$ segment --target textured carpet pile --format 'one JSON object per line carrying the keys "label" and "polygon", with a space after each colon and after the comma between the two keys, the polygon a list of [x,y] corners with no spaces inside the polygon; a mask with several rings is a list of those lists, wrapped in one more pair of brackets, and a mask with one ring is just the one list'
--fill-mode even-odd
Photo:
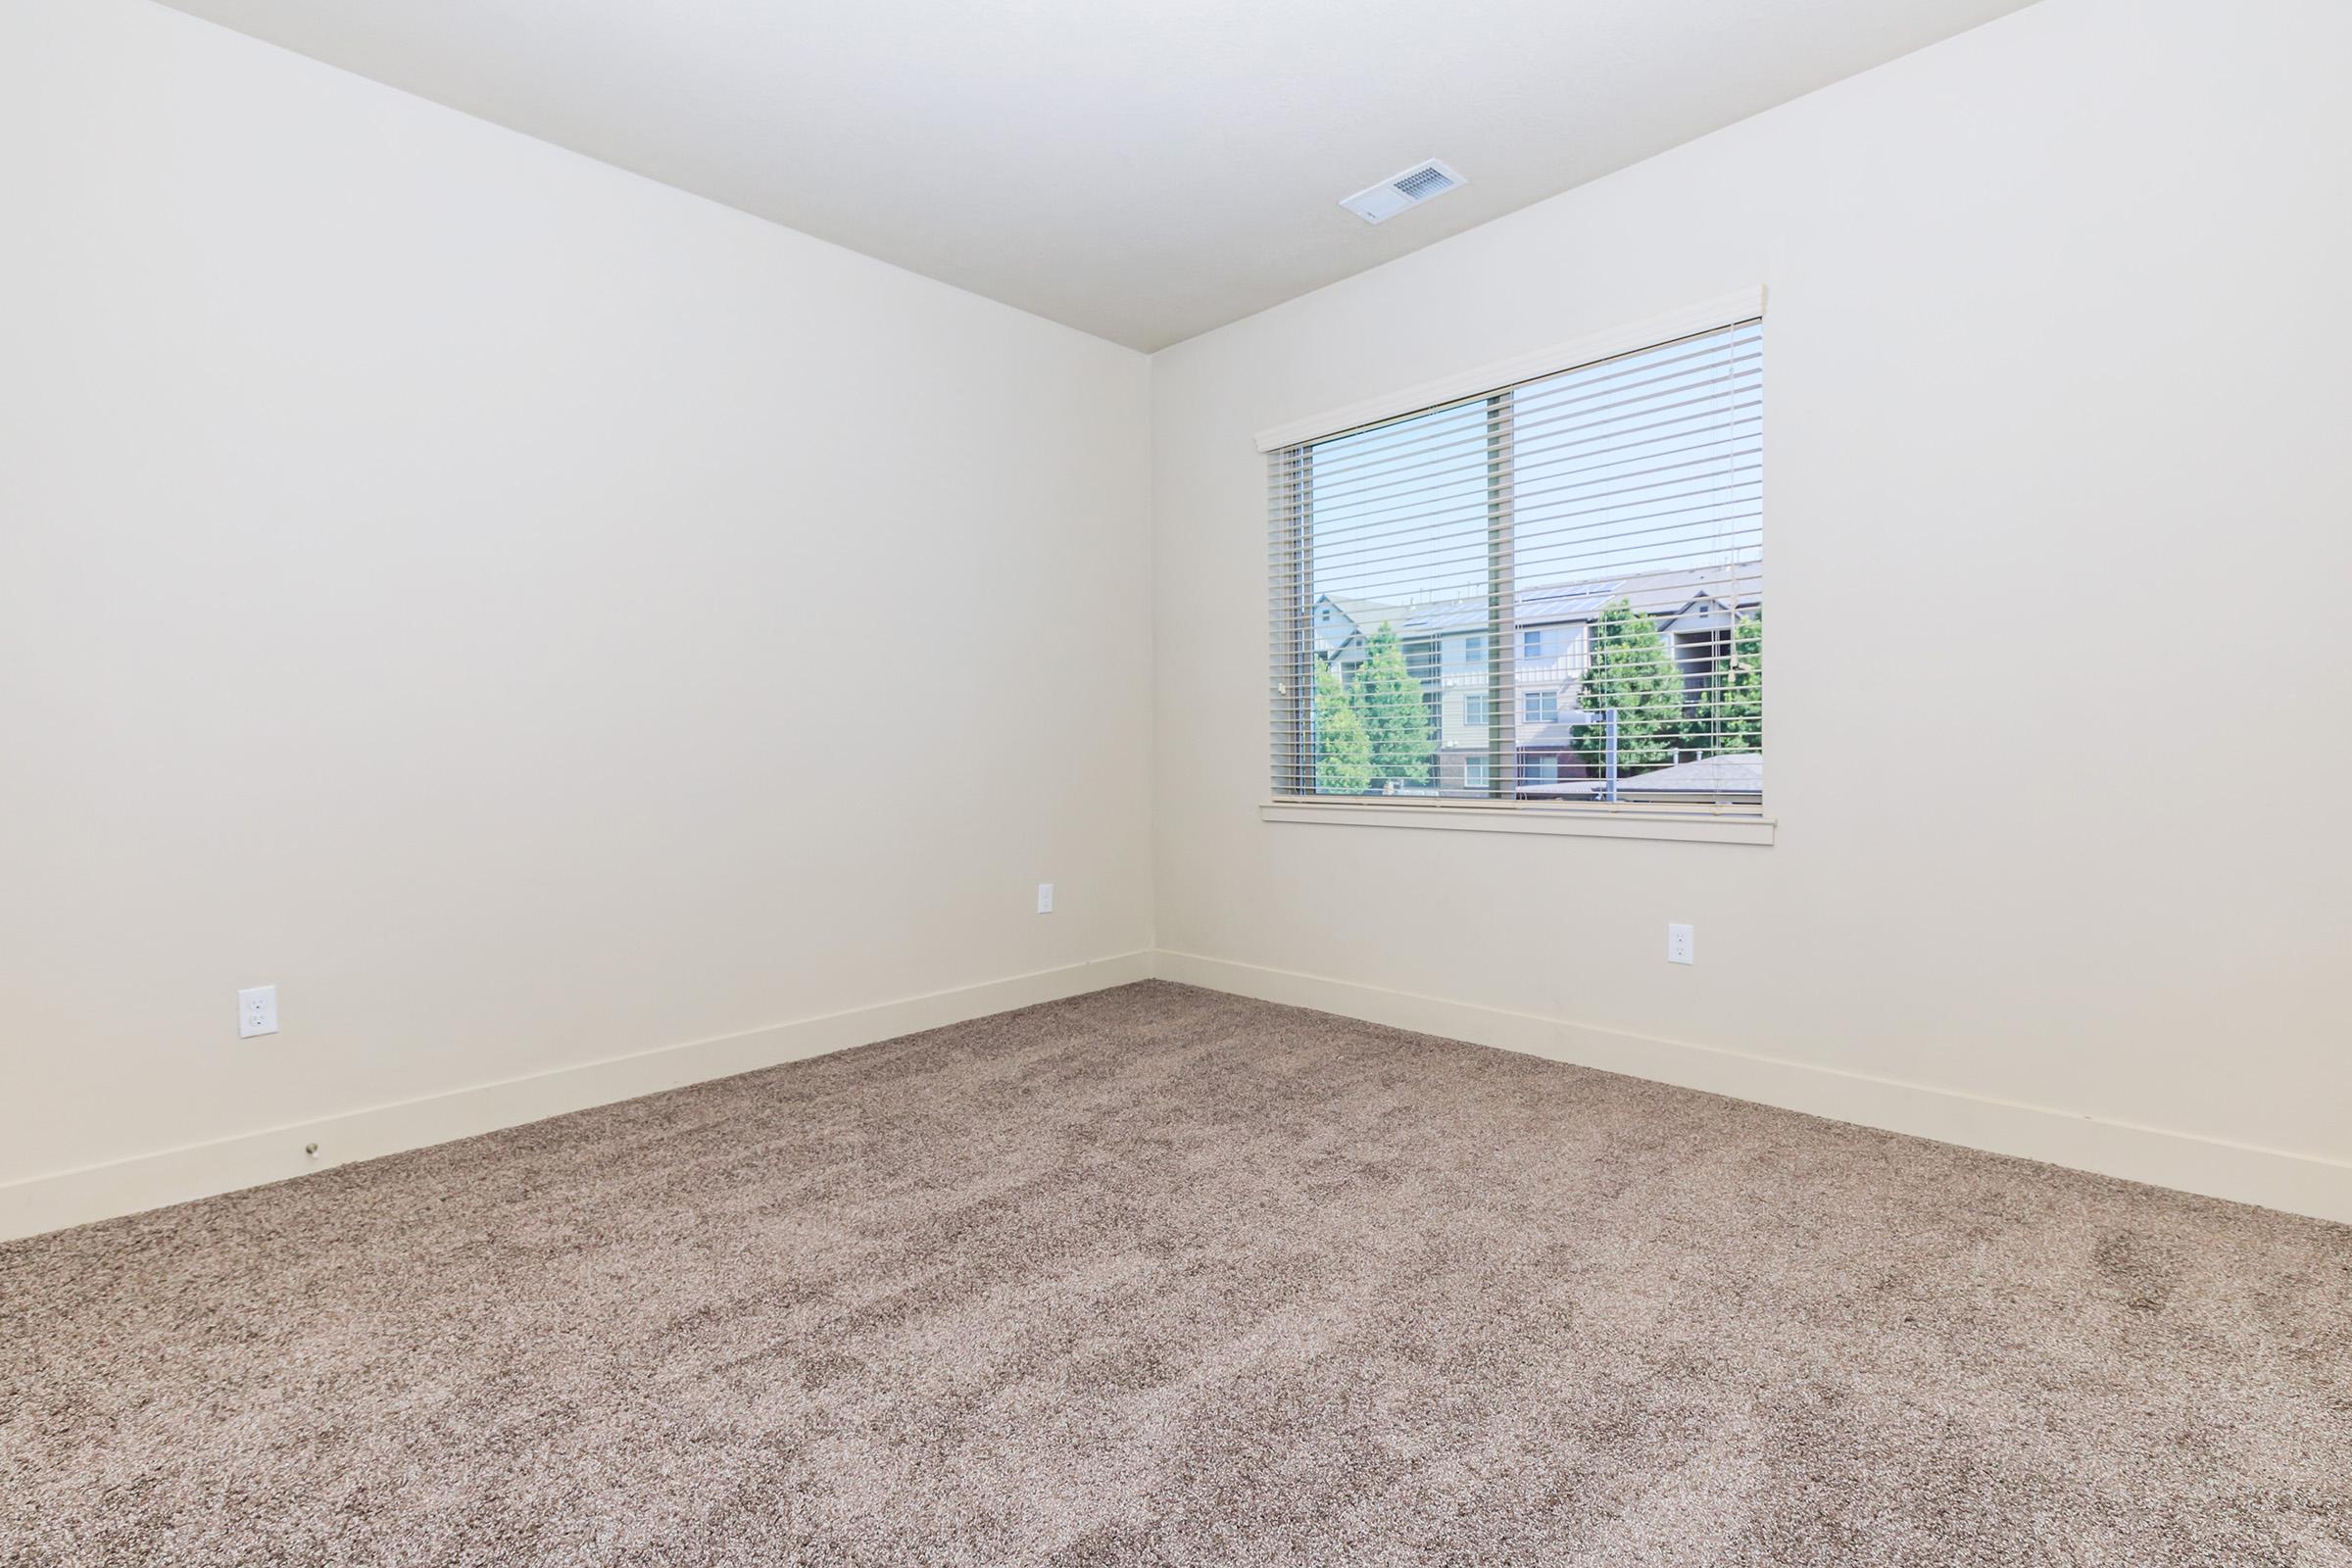
{"label": "textured carpet pile", "polygon": [[2352,1564],[2352,1230],[2024,1163],[1317,1014],[1152,982],[0,1249],[0,1563],[30,1565],[948,1564],[2125,1565]]}

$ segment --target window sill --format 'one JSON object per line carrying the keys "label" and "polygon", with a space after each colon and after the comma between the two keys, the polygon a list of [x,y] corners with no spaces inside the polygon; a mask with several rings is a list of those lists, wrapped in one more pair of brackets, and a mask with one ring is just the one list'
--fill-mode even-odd
{"label": "window sill", "polygon": [[1395,804],[1280,799],[1261,804],[1259,817],[1268,822],[1431,829],[1771,846],[1778,823],[1774,817],[1724,810],[1595,806],[1555,807],[1419,800]]}

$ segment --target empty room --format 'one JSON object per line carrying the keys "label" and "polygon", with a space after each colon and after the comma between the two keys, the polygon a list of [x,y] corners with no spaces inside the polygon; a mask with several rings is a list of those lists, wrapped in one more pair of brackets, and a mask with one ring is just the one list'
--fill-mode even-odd
{"label": "empty room", "polygon": [[2318,785],[2352,781],[2352,4],[2332,0],[0,0],[0,1563],[10,1568],[2352,1568],[2352,855]]}

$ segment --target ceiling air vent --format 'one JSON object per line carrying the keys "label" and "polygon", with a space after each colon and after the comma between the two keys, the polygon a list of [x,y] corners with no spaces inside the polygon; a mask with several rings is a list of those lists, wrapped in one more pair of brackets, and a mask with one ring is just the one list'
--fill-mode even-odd
{"label": "ceiling air vent", "polygon": [[1378,223],[1398,213],[1467,182],[1446,164],[1432,159],[1343,200],[1340,205],[1372,223]]}

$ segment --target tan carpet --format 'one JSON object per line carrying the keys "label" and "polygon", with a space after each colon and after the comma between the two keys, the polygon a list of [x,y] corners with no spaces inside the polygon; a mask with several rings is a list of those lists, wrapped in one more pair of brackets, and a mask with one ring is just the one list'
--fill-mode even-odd
{"label": "tan carpet", "polygon": [[1300,1011],[1152,982],[0,1250],[0,1563],[26,1564],[2352,1564],[2352,1230],[2035,1166]]}

